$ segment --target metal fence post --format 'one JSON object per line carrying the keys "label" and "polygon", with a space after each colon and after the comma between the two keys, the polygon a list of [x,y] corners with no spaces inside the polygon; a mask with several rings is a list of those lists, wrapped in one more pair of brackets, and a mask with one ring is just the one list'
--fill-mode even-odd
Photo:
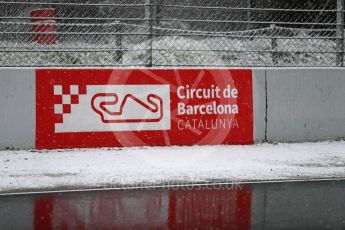
{"label": "metal fence post", "polygon": [[147,44],[145,57],[146,57],[145,63],[147,67],[152,67],[153,63],[153,56],[152,58],[153,50],[153,10],[152,4],[153,0],[145,0],[145,18],[147,21],[148,34],[147,39],[148,44]]}
{"label": "metal fence post", "polygon": [[336,34],[337,38],[337,53],[336,62],[337,66],[344,66],[344,0],[337,0],[337,30]]}
{"label": "metal fence post", "polygon": [[[151,8],[151,15],[153,31],[152,35],[152,39],[155,39],[159,37],[160,35],[161,34],[157,33],[157,27],[160,27],[160,20],[162,15],[161,14],[162,0],[151,0],[152,7]],[[153,48],[152,50],[152,59],[153,57]]]}
{"label": "metal fence post", "polygon": [[156,6],[154,12],[155,10],[154,14],[155,13],[154,17],[155,21],[155,25],[153,25],[159,27],[160,25],[160,21],[162,16],[162,12],[163,0],[155,0]]}
{"label": "metal fence post", "polygon": [[252,9],[252,0],[247,0],[247,30],[250,30],[252,26],[251,23],[251,19],[252,11],[251,13]]}
{"label": "metal fence post", "polygon": [[270,26],[272,31],[271,36],[272,37],[271,40],[271,46],[272,52],[271,54],[272,58],[272,62],[275,67],[278,63],[277,48],[278,48],[277,39],[276,40],[275,35],[276,26],[275,24],[271,24]]}
{"label": "metal fence post", "polygon": [[116,55],[115,60],[118,64],[122,64],[123,58],[123,53],[122,40],[123,26],[119,24],[120,25],[117,25],[116,43]]}

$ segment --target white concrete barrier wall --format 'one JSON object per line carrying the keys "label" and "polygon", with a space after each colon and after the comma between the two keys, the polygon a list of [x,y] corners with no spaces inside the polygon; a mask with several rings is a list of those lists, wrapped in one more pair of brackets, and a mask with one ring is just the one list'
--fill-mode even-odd
{"label": "white concrete barrier wall", "polygon": [[35,141],[35,132],[36,122],[35,109],[36,105],[35,84],[35,69],[14,69],[0,69],[0,149],[9,148],[33,148]]}
{"label": "white concrete barrier wall", "polygon": [[[297,142],[341,139],[345,137],[345,69],[328,69],[320,68],[318,69],[254,69],[253,74],[254,125],[254,142],[261,142],[266,141],[273,142]],[[11,148],[34,148],[35,144],[36,111],[35,74],[35,69],[26,69],[2,68],[0,72],[0,149]]]}
{"label": "white concrete barrier wall", "polygon": [[[35,73],[35,69],[28,69],[2,68],[0,71],[0,104],[1,108],[0,113],[0,149],[12,148],[29,149],[35,147],[36,117],[36,106]],[[255,70],[253,73],[253,82],[254,126],[254,140],[261,143],[265,138],[265,108],[264,104],[266,100],[265,83],[265,70]]]}
{"label": "white concrete barrier wall", "polygon": [[345,69],[266,69],[267,85],[267,141],[274,142],[298,142],[328,140],[334,140],[345,137]]}
{"label": "white concrete barrier wall", "polygon": [[254,121],[254,141],[257,142],[264,142],[266,137],[266,120],[265,122],[266,116],[266,74],[265,70],[261,69],[263,70],[254,70],[253,73],[253,99]]}

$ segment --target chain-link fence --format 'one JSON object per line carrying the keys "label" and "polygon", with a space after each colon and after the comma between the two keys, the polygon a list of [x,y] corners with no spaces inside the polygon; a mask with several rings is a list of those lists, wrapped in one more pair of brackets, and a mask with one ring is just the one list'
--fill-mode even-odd
{"label": "chain-link fence", "polygon": [[344,46],[344,0],[217,0],[61,0],[29,0],[13,1],[0,1],[0,66],[343,66]]}

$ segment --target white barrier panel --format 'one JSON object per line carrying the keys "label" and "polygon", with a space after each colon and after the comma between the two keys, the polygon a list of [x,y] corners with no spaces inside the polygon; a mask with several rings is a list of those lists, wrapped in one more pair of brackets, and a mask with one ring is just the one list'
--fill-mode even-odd
{"label": "white barrier panel", "polygon": [[36,125],[35,114],[35,106],[36,102],[35,97],[35,69],[0,69],[0,144],[0,149],[9,148],[33,148],[35,141],[35,129]]}
{"label": "white barrier panel", "polygon": [[267,75],[267,141],[274,142],[298,142],[328,140],[334,140],[345,137],[345,69],[275,69],[266,71]]}
{"label": "white barrier panel", "polygon": [[265,141],[265,137],[266,133],[265,131],[266,123],[266,81],[265,76],[266,78],[266,73],[264,69],[254,69],[253,72],[253,93],[254,127],[254,142],[256,143],[260,143]]}

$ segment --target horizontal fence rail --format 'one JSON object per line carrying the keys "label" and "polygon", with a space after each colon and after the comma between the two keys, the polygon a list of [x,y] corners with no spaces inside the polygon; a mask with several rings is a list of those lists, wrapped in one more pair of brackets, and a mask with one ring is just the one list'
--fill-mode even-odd
{"label": "horizontal fence rail", "polygon": [[344,0],[309,0],[305,1],[295,0],[228,0],[224,1],[214,0],[67,0],[12,1],[0,1],[1,10],[0,15],[0,67],[16,66],[55,67],[62,66],[116,66],[120,67],[153,66],[296,66],[344,66]]}

